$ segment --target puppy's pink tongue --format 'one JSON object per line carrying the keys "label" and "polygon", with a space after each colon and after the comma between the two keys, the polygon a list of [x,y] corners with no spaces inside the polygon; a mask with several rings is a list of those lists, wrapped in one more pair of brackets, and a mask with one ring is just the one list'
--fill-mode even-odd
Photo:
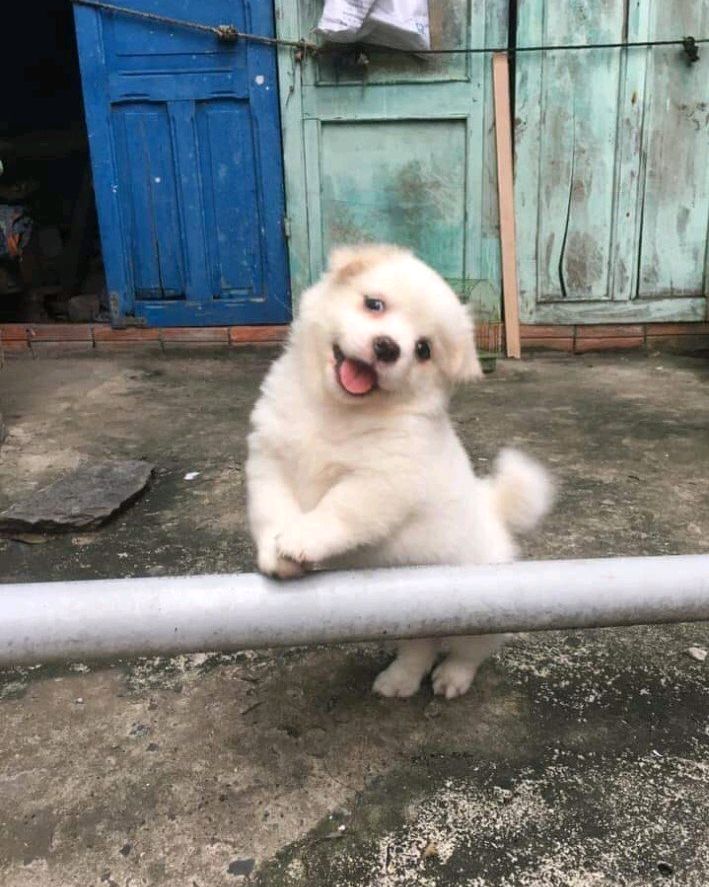
{"label": "puppy's pink tongue", "polygon": [[377,380],[376,374],[373,368],[366,364],[349,358],[345,358],[340,365],[338,372],[339,380],[343,388],[349,393],[353,395],[365,395],[375,387]]}

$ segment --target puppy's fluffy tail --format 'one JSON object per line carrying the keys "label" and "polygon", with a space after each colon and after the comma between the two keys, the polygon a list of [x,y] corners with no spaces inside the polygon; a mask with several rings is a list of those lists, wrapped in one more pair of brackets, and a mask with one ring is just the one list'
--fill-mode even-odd
{"label": "puppy's fluffy tail", "polygon": [[492,487],[495,506],[505,523],[513,530],[520,532],[531,530],[545,515],[551,508],[554,498],[554,489],[550,476],[542,466],[534,460],[514,449],[502,449],[496,461],[492,478]]}

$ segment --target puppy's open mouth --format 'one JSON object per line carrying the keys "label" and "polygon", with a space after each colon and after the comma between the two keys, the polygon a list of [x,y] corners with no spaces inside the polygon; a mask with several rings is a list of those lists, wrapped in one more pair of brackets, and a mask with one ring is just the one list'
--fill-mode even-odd
{"label": "puppy's open mouth", "polygon": [[378,378],[376,370],[369,364],[354,358],[346,357],[338,345],[333,345],[333,352],[335,363],[335,372],[338,383],[344,391],[353,396],[364,396],[377,388]]}

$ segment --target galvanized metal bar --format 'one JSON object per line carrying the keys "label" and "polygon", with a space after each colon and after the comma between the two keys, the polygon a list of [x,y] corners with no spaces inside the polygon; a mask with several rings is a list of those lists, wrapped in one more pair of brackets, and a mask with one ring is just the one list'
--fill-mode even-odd
{"label": "galvanized metal bar", "polygon": [[0,585],[0,665],[89,659],[415,637],[457,635],[709,620],[709,555],[686,556],[526,562],[493,566],[404,568],[316,574],[291,583],[278,583],[256,574],[150,578]]}

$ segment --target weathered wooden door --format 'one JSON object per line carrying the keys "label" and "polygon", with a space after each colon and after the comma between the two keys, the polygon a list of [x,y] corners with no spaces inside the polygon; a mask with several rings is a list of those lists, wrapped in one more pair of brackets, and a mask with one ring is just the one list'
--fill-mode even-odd
{"label": "weathered wooden door", "polygon": [[[521,318],[530,323],[589,323],[705,319],[707,291],[707,223],[709,204],[709,159],[706,58],[692,66],[678,47],[520,53],[516,58],[515,178]],[[579,0],[519,0],[517,45],[530,45],[678,39],[687,34],[705,35],[709,29],[709,3],[680,0],[608,0],[602,4]]]}
{"label": "weathered wooden door", "polygon": [[[364,56],[347,47],[296,63],[290,50],[282,50],[279,59],[287,203],[291,226],[290,255],[294,297],[320,274],[328,250],[335,244],[377,240],[407,245],[432,264],[465,296],[477,279],[499,282],[498,226],[489,58],[481,55],[411,56],[368,48]],[[430,4],[433,47],[451,48],[506,43],[507,4],[497,0],[444,0]],[[277,0],[277,28],[280,37],[295,39],[310,35],[322,10],[322,0]]]}
{"label": "weathered wooden door", "polygon": [[[285,236],[280,131],[275,52],[271,47],[245,42],[223,43],[211,34],[144,20],[95,7],[75,6],[77,32],[95,188],[113,320],[120,323],[133,319],[160,326],[286,322],[290,317]],[[274,31],[272,3],[259,0],[213,0],[203,4],[180,0],[122,0],[133,9],[210,25],[233,24],[240,30],[269,35]]]}

